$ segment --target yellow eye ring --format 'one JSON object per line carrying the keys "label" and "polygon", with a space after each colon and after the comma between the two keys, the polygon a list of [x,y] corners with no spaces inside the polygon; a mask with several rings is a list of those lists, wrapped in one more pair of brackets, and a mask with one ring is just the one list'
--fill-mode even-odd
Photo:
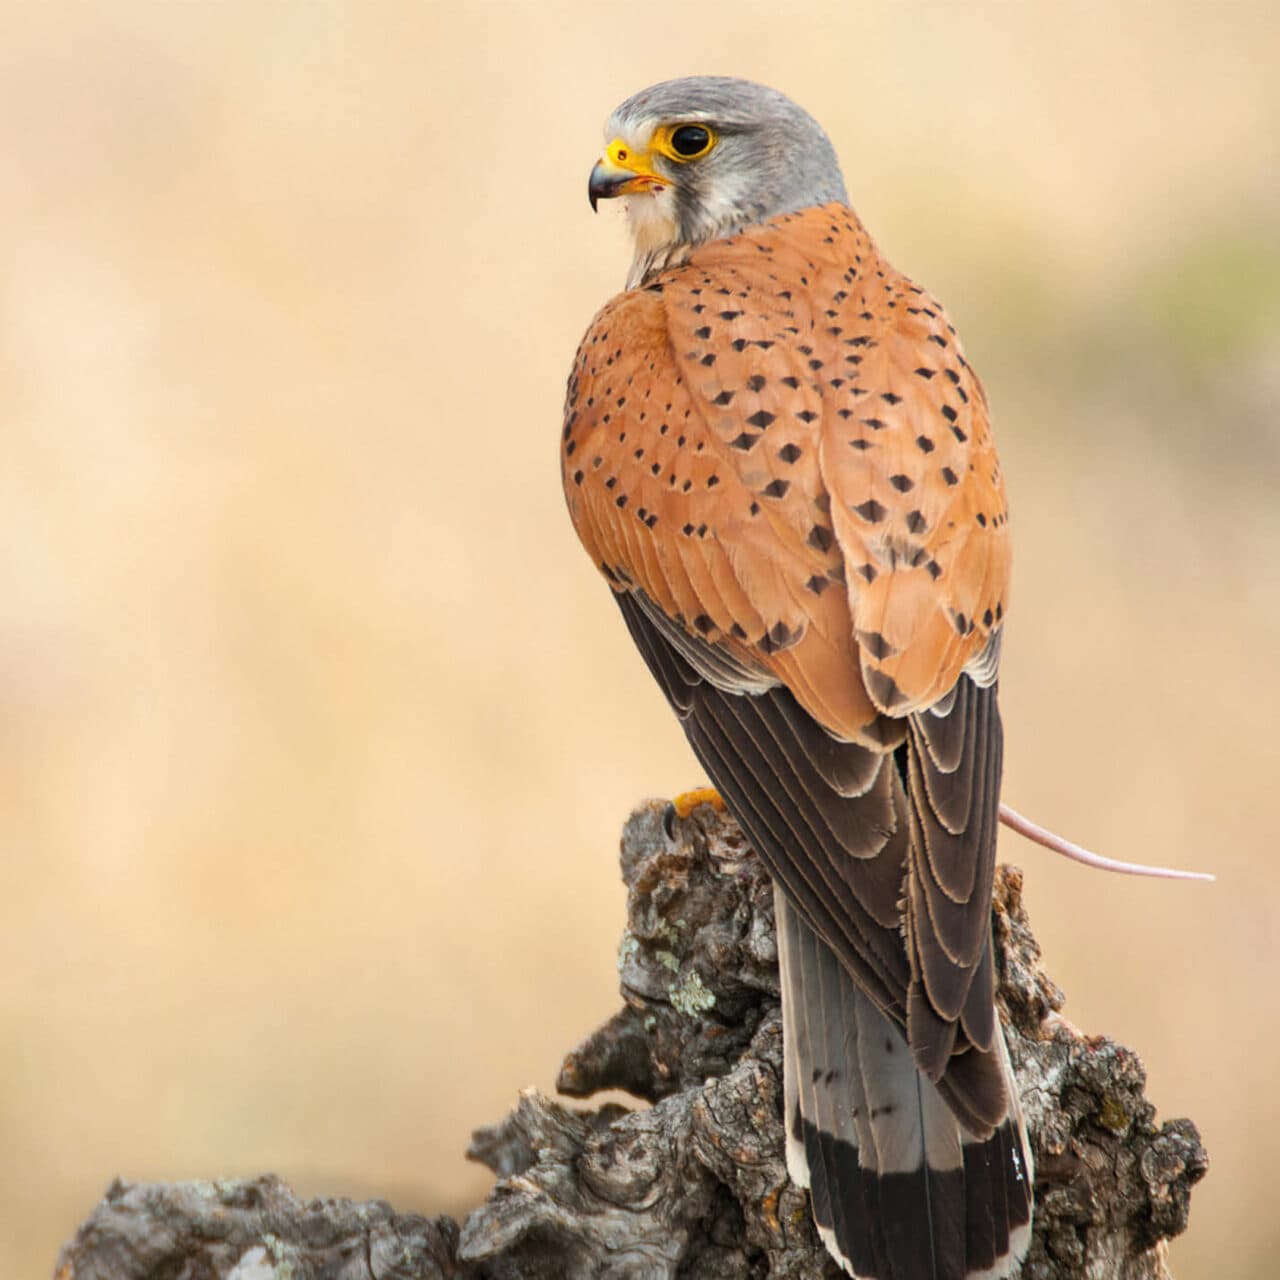
{"label": "yellow eye ring", "polygon": [[656,130],[651,143],[651,147],[670,159],[682,163],[701,158],[713,149],[718,139],[716,134],[708,125],[696,123],[665,125]]}

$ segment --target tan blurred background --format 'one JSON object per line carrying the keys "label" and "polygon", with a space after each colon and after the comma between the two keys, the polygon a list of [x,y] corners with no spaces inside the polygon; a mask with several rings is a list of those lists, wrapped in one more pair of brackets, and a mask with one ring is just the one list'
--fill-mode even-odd
{"label": "tan blurred background", "polygon": [[402,1209],[464,1211],[489,1181],[461,1158],[470,1127],[501,1116],[522,1085],[552,1086],[560,1055],[617,1006],[614,951],[623,914],[615,835],[634,800],[691,785],[699,771],[568,528],[555,461],[563,382],[579,333],[624,274],[627,251],[618,210],[591,218],[584,187],[611,106],[648,81],[698,71],[742,73],[790,91],[824,122],[842,155],[854,201],[893,259],[945,298],[992,395],[1014,506],[1018,574],[1006,648],[1007,800],[1113,855],[1216,870],[1216,887],[1138,882],[1080,871],[1006,835],[1003,855],[1027,868],[1032,917],[1075,1020],[1141,1051],[1161,1113],[1199,1122],[1213,1161],[1175,1255],[1181,1280],[1276,1275],[1276,832],[1280,515],[1280,10],[1272,4],[651,4],[10,3],[0,11],[0,1278],[38,1278],[114,1175],[155,1179],[277,1170],[304,1191],[388,1196]]}

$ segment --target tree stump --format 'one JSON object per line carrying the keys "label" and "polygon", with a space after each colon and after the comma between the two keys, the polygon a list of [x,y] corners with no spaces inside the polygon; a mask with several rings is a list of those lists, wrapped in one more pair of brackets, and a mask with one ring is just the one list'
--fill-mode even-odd
{"label": "tree stump", "polygon": [[[301,1203],[280,1180],[144,1185],[116,1182],[58,1259],[57,1280],[455,1280],[601,1280],[608,1278],[731,1280],[841,1276],[815,1236],[806,1194],[787,1177],[783,1152],[781,1025],[771,883],[732,819],[705,806],[680,822],[669,805],[652,801],[631,816],[622,837],[622,869],[628,892],[628,923],[618,955],[624,1007],[566,1057],[557,1085],[573,1098],[620,1088],[653,1105],[632,1110],[613,1103],[578,1111],[530,1089],[504,1121],[475,1133],[468,1153],[501,1179],[460,1228],[450,1219],[395,1213],[386,1203],[325,1199]],[[1165,1242],[1186,1228],[1191,1188],[1207,1171],[1207,1158],[1192,1121],[1156,1122],[1138,1055],[1105,1038],[1084,1036],[1060,1015],[1064,997],[1046,974],[1021,901],[1022,873],[1003,865],[997,872],[993,907],[998,993],[1036,1160],[1034,1236],[1023,1280],[1161,1280],[1169,1276]]]}

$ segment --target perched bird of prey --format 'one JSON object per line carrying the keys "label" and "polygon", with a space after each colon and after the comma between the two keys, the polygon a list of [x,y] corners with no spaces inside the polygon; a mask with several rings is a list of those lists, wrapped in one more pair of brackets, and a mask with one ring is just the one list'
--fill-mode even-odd
{"label": "perched bird of prey", "polygon": [[611,588],[631,634],[714,784],[774,879],[782,981],[788,1171],[811,1192],[814,1219],[829,1250],[849,1274],[875,1280],[958,1280],[1011,1275],[1029,1245],[1033,1162],[994,998],[990,916],[1002,754],[997,678],[1010,568],[1006,499],[983,390],[940,303],[887,263],[850,207],[834,150],[819,124],[781,93],[740,79],[699,77],[660,83],[626,100],[607,121],[605,154],[590,174],[590,201],[623,197],[636,249],[626,289],[600,310],[583,340],[569,381],[562,448],[564,490],[579,538]]}

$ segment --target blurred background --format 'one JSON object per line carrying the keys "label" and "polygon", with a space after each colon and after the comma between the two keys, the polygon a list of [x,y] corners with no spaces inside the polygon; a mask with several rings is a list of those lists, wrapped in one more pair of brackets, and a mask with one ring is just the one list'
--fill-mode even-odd
{"label": "blurred background", "polygon": [[404,1210],[465,1212],[490,1181],[461,1157],[472,1127],[499,1118],[525,1084],[551,1088],[561,1055],[617,1007],[614,955],[623,917],[615,838],[634,801],[692,786],[700,773],[570,529],[559,490],[557,444],[564,378],[588,318],[621,283],[629,256],[619,209],[591,216],[584,189],[609,109],[647,82],[693,71],[745,74],[788,91],[824,122],[842,156],[854,202],[892,259],[945,299],[992,397],[1015,516],[1016,585],[1005,650],[1006,799],[1039,820],[1112,855],[1216,871],[1215,887],[1101,877],[1004,835],[1002,856],[1026,868],[1031,915],[1074,1022],[1137,1048],[1162,1117],[1192,1116],[1213,1160],[1174,1258],[1180,1280],[1273,1277],[1280,1240],[1272,1182],[1277,1125],[1275,724],[1280,707],[1280,236],[1280,9],[1269,3],[494,4],[234,2],[23,5],[0,9],[0,1276],[37,1279],[110,1181],[279,1172],[303,1192],[386,1196]]}

